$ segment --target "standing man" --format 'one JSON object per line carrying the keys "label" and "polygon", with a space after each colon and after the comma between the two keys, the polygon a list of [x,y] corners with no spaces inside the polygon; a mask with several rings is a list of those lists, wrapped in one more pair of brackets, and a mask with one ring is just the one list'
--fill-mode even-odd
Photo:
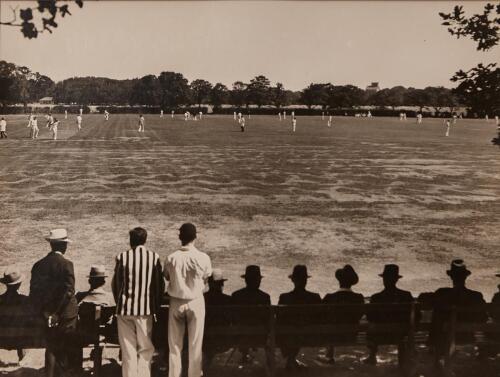
{"label": "standing man", "polygon": [[296,130],[296,126],[297,122],[295,117],[292,117],[292,130],[294,134]]}
{"label": "standing man", "polygon": [[79,114],[77,117],[77,124],[79,132],[81,130],[82,120],[82,115]]}
{"label": "standing man", "polygon": [[50,128],[51,125],[54,121],[54,119],[50,112],[49,114],[46,115],[46,121],[47,119],[46,128]]}
{"label": "standing man", "polygon": [[79,111],[79,115],[83,115],[83,108],[80,108]]}
{"label": "standing man", "polygon": [[53,140],[57,140],[58,129],[59,121],[58,122],[57,118],[53,118],[53,122],[50,125],[50,130],[52,131],[53,135]]}
{"label": "standing man", "polygon": [[322,112],[322,120],[324,120],[324,112]]}
{"label": "standing man", "polygon": [[283,119],[286,120],[286,111],[283,111]]}
{"label": "standing man", "polygon": [[171,113],[171,118],[174,119],[174,110],[172,110]]}
{"label": "standing man", "polygon": [[457,122],[457,115],[455,114],[454,113],[452,119],[453,117],[453,124],[454,126]]}
{"label": "standing man", "polygon": [[244,132],[245,130],[245,119],[243,116],[240,120],[240,124],[241,132]]}
{"label": "standing man", "polygon": [[160,112],[160,118],[163,118],[164,112],[162,109]]}
{"label": "standing man", "polygon": [[139,226],[129,231],[130,249],[121,253],[117,256],[112,285],[112,289],[116,304],[116,310],[119,342],[122,354],[122,377],[151,377],[151,361],[154,351],[154,346],[152,342],[152,331],[154,317],[159,311],[164,290],[164,282],[162,274],[161,262],[159,256],[145,247],[147,236],[147,231]]}
{"label": "standing man", "polygon": [[138,121],[139,127],[138,132],[144,132],[145,123],[145,119],[143,115],[141,113],[139,117],[139,123]]}
{"label": "standing man", "polygon": [[446,127],[447,127],[445,135],[447,137],[449,136],[450,128],[451,124],[449,119],[445,120]]}
{"label": "standing man", "polygon": [[68,112],[69,111],[65,110],[65,119],[69,118],[68,117]]}
{"label": "standing man", "polygon": [[108,121],[109,119],[109,112],[107,110],[107,109],[104,111],[105,121]]}
{"label": "standing man", "polygon": [[30,133],[29,137],[32,138],[33,138],[32,127],[33,114],[31,112],[28,119],[28,123],[27,128],[28,128],[30,129]]}
{"label": "standing man", "polygon": [[282,116],[281,112],[278,113],[279,116],[279,120],[282,121]]}
{"label": "standing man", "polygon": [[235,111],[233,114],[233,119],[236,120],[237,119],[237,115]]}
{"label": "standing man", "polygon": [[65,375],[70,368],[71,350],[72,339],[76,329],[78,311],[78,307],[75,295],[75,279],[73,263],[64,256],[70,242],[66,229],[53,229],[45,239],[50,243],[51,252],[39,261],[35,263],[31,271],[30,291],[29,295],[34,307],[43,317],[47,325],[47,342],[45,358],[45,373],[47,377],[53,377],[59,374]]}
{"label": "standing man", "polygon": [[203,114],[201,110],[199,113],[199,120],[202,120],[202,116]]}
{"label": "standing man", "polygon": [[37,123],[37,117],[35,116],[33,116],[31,123],[32,130],[31,131],[32,139],[34,139],[38,138],[39,130]]}
{"label": "standing man", "polygon": [[6,129],[7,123],[4,117],[2,117],[0,121],[0,138],[7,138]]}
{"label": "standing man", "polygon": [[205,303],[203,293],[205,286],[205,282],[212,273],[211,261],[208,255],[198,250],[194,244],[196,237],[196,227],[190,223],[184,223],[179,230],[179,238],[182,245],[180,249],[169,255],[165,261],[164,272],[165,277],[169,283],[167,291],[170,297],[170,304],[168,324],[169,364],[169,377],[181,377],[182,367],[181,357],[185,332],[187,325],[188,337],[189,362],[188,377],[200,377],[202,372],[202,348],[204,332],[205,312]]}

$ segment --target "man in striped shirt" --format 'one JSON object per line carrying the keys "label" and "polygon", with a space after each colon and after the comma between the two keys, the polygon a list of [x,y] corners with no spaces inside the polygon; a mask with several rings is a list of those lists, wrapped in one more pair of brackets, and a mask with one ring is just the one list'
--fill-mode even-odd
{"label": "man in striped shirt", "polygon": [[164,282],[159,254],[149,251],[144,245],[147,238],[147,233],[145,229],[138,227],[129,232],[131,249],[121,253],[117,256],[115,270],[112,285],[113,293],[117,305],[116,309],[119,341],[122,353],[122,377],[150,377],[151,369],[151,361],[154,351],[152,340],[152,331],[154,315],[158,313],[164,291]]}
{"label": "man in striped shirt", "polygon": [[165,262],[164,274],[169,283],[167,290],[170,296],[170,303],[168,325],[169,362],[169,377],[181,377],[182,366],[181,356],[185,331],[187,325],[188,339],[189,361],[188,377],[200,377],[202,370],[202,346],[204,333],[205,311],[205,303],[203,293],[206,281],[212,273],[210,257],[196,248],[194,244],[196,237],[196,227],[190,223],[184,223],[179,230],[179,238],[182,245],[180,249],[169,255]]}

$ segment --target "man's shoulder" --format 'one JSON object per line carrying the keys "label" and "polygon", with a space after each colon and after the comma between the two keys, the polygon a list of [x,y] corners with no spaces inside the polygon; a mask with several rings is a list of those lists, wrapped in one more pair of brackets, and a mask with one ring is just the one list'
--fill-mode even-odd
{"label": "man's shoulder", "polygon": [[242,289],[239,289],[235,291],[230,295],[234,298],[235,298],[239,297],[243,295],[245,295],[246,291],[246,289],[244,288],[240,288]]}
{"label": "man's shoulder", "polygon": [[483,295],[480,291],[472,290],[467,288],[466,291],[470,298],[475,301],[484,301]]}
{"label": "man's shoulder", "polygon": [[320,297],[319,293],[314,292],[306,291],[306,295],[309,299],[314,300],[321,301],[321,295]]}
{"label": "man's shoulder", "polygon": [[293,291],[288,292],[284,293],[283,293],[279,295],[279,301],[278,299],[279,304],[285,304],[290,301],[293,297]]}

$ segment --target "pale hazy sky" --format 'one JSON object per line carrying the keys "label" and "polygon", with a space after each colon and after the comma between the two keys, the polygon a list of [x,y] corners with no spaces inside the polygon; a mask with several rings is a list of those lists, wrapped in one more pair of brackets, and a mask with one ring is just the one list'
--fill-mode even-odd
{"label": "pale hazy sky", "polygon": [[[451,10],[456,2],[328,2],[294,1],[264,2],[228,1],[178,2],[156,1],[86,1],[82,10],[70,2],[72,16],[57,20],[60,26],[51,34],[46,33],[33,40],[25,39],[17,28],[0,27],[0,58],[48,75],[55,80],[76,76],[101,76],[113,78],[133,78],[169,70],[183,73],[189,80],[201,78],[230,85],[237,80],[248,81],[257,74],[264,74],[274,83],[280,81],[289,89],[298,90],[313,82],[351,83],[363,87],[373,81],[379,81],[382,88],[398,85],[421,87],[432,85],[454,86],[449,79],[457,69],[471,67],[480,62],[500,61],[499,48],[486,53],[476,51],[474,42],[467,39],[454,39],[441,24],[438,12]],[[25,7],[36,2],[18,2],[1,0],[1,20],[11,18],[9,6]],[[460,2],[468,12],[482,11],[483,2]]]}

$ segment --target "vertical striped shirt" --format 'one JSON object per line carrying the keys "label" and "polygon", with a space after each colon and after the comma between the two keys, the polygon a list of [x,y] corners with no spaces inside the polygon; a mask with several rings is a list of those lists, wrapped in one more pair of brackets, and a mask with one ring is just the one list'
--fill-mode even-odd
{"label": "vertical striped shirt", "polygon": [[135,316],[155,314],[160,304],[161,298],[163,294],[164,283],[159,255],[146,249],[145,245],[140,245],[135,248],[119,254],[116,259],[115,275],[113,281],[113,289],[117,306],[116,314],[120,315],[130,315]]}

